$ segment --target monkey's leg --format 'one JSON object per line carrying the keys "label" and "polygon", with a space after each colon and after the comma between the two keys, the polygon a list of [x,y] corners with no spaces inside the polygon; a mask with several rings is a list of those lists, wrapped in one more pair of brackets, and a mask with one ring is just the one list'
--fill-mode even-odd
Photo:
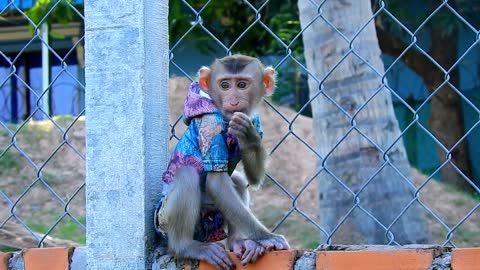
{"label": "monkey's leg", "polygon": [[201,200],[200,179],[198,173],[192,167],[184,167],[177,169],[174,177],[174,181],[165,201],[164,209],[167,222],[167,233],[169,238],[168,243],[170,251],[174,253],[176,257],[203,260],[207,261],[218,269],[227,270],[233,269],[233,265],[228,256],[225,250],[221,245],[214,243],[205,243],[194,240],[194,235],[195,227],[200,215]]}
{"label": "monkey's leg", "polygon": [[[265,248],[261,245],[253,240],[245,239],[245,236],[237,229],[235,224],[228,223],[228,228],[229,236],[227,240],[227,245],[230,250],[234,252],[241,261],[243,265],[255,262],[257,259],[265,254]],[[249,202],[250,198],[249,193],[247,188],[249,184],[244,175],[237,171],[234,171],[231,177],[235,189],[237,193],[240,197],[242,202],[244,203],[245,207],[249,208]]]}
{"label": "monkey's leg", "polygon": [[247,206],[242,201],[234,186],[230,177],[224,172],[209,172],[207,176],[206,189],[207,193],[214,202],[216,207],[221,211],[229,224],[235,224],[235,230],[237,230],[248,239],[257,241],[268,250],[275,249],[277,250],[288,249],[289,246],[285,238],[281,235],[273,234],[256,218]]}

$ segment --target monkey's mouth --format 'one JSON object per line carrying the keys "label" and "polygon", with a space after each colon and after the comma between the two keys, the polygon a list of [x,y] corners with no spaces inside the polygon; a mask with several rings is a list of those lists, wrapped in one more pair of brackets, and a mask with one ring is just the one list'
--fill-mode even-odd
{"label": "monkey's mouth", "polygon": [[238,112],[247,113],[245,112],[249,109],[247,107],[243,106],[224,106],[223,108],[225,113],[229,113],[232,114],[236,112]]}
{"label": "monkey's mouth", "polygon": [[225,116],[229,119],[233,116],[235,112],[240,112],[246,114],[247,114],[247,111],[245,110],[225,110],[224,113]]}

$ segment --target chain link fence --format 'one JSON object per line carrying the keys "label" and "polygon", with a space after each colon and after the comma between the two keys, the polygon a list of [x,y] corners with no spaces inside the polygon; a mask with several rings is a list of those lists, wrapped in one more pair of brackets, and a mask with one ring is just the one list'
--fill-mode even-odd
{"label": "chain link fence", "polygon": [[[0,1],[2,23],[0,32],[2,47],[0,54],[0,88],[2,103],[0,125],[0,247],[7,250],[27,247],[84,244],[85,239],[85,150],[84,111],[82,101],[84,95],[83,68],[83,21],[82,6],[74,1],[44,1],[40,3],[33,1],[8,1]],[[62,24],[61,16],[68,16],[69,24]],[[66,113],[69,116],[53,116]]]}
{"label": "chain link fence", "polygon": [[[235,53],[253,54],[279,71],[277,96],[265,99],[259,110],[270,160],[266,182],[260,190],[253,190],[252,210],[269,228],[286,236],[295,247],[314,248],[323,243],[364,243],[372,239],[364,234],[379,234],[374,243],[403,244],[400,228],[409,228],[408,224],[423,224],[432,235],[424,238],[430,243],[448,246],[480,246],[480,192],[477,160],[480,116],[479,102],[475,95],[479,82],[478,63],[479,47],[479,26],[462,8],[463,1],[430,1],[406,3],[399,1],[372,1],[373,13],[349,30],[331,18],[333,10],[345,10],[354,2],[334,0],[301,2],[315,15],[301,25],[296,1],[200,1],[170,0],[170,74],[171,148],[185,130],[180,116],[188,84],[195,79],[195,70],[216,58]],[[18,88],[29,94],[29,111],[15,123],[0,120],[0,247],[18,248],[84,242],[85,221],[84,192],[85,147],[83,109],[72,117],[51,116],[51,91],[64,76],[84,93],[82,74],[73,72],[68,57],[75,57],[78,68],[82,70],[83,48],[83,30],[73,37],[65,35],[47,41],[42,34],[41,22],[49,22],[53,30],[60,20],[53,19],[56,10],[68,10],[80,27],[84,24],[81,3],[67,0],[52,1],[40,21],[34,21],[27,14],[22,1],[2,1],[1,17],[34,30],[23,29],[29,36],[15,52],[2,49],[0,56],[5,72],[0,75],[2,93],[10,93],[7,104],[12,104]],[[60,64],[46,88],[33,87],[18,59],[31,50],[37,50],[42,44]],[[306,58],[307,44],[304,35],[317,24],[324,25],[322,44],[337,39],[342,46],[330,48],[326,56],[337,54],[337,58],[320,73]],[[449,24],[441,25],[444,29],[439,38],[461,37],[452,40],[456,54],[450,62],[439,57],[447,52],[433,52],[432,48],[447,48],[447,44],[431,39],[436,18],[447,16],[458,28],[448,30]],[[363,54],[366,45],[358,42],[374,21],[382,52],[385,71],[372,64],[372,56]],[[379,84],[370,86],[361,98],[349,90],[365,87],[363,76],[354,76],[349,80],[338,75],[353,56],[358,67],[364,67]],[[392,123],[401,127],[387,139],[390,127],[374,118],[389,113],[395,118]],[[461,121],[461,133],[451,139],[448,132],[459,127],[448,123]],[[374,156],[376,160],[363,169],[356,160]],[[454,101],[443,103],[446,113],[439,112],[436,103],[454,95]],[[462,113],[458,119],[447,113],[453,105]],[[434,71],[440,74],[440,81],[431,82],[421,74],[433,77]],[[411,9],[415,10],[415,21],[405,21]],[[20,235],[25,243],[10,244],[13,238]],[[351,136],[359,136],[357,147],[351,143]],[[318,110],[318,104],[328,104],[328,110]],[[421,67],[411,63],[412,59],[425,64]],[[408,229],[406,234],[427,233]],[[398,178],[398,182],[390,181],[389,175]],[[382,109],[371,108],[385,102]],[[350,166],[350,174],[341,170]],[[413,81],[423,86],[413,88]],[[468,163],[457,157],[465,155]],[[471,3],[473,11],[480,7]],[[413,166],[404,166],[407,159]],[[326,50],[319,43],[318,50]]]}

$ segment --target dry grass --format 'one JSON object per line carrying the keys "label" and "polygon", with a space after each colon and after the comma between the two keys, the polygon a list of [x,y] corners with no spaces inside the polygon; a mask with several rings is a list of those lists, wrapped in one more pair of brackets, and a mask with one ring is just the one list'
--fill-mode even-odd
{"label": "dry grass", "polygon": [[[315,173],[316,157],[305,145],[295,138],[294,134],[313,146],[315,142],[311,127],[312,119],[300,116],[296,119],[292,128],[293,134],[289,132],[289,124],[267,105],[262,105],[259,109],[264,131],[264,141],[268,150],[272,151],[267,172],[286,189],[290,195],[295,197],[302,191],[296,203],[298,208],[311,218],[318,221],[318,184],[313,180],[303,192],[302,189]],[[68,147],[63,146],[42,169],[43,178],[64,200],[68,200],[84,182],[85,172],[85,162]],[[450,227],[455,225],[474,207],[478,204],[479,200],[434,181],[430,181],[419,194],[423,202]],[[44,233],[63,212],[63,206],[38,182],[20,201],[17,206],[18,216]],[[40,168],[62,141],[62,135],[49,123],[28,123],[17,135],[17,144]],[[10,149],[5,156],[0,159],[0,191],[4,192],[14,202],[36,178],[36,172],[14,149]],[[253,200],[252,209],[270,229],[292,208],[292,199],[276,185],[268,181],[261,188],[252,193]],[[300,214],[294,211],[278,229],[278,232],[285,234],[295,248],[314,248],[318,243],[318,230]],[[455,231],[453,242],[458,246],[480,246],[480,208]],[[180,115],[188,83],[188,79],[171,79],[170,92],[170,105],[172,122]],[[85,155],[84,120],[80,119],[68,133],[69,140],[80,152]],[[443,244],[448,232],[433,216],[429,215],[429,222],[434,238],[434,244]],[[70,212],[79,217],[85,217],[85,196],[83,188],[69,206]],[[82,242],[77,236],[85,234],[79,227],[72,230],[70,235],[61,234],[61,228],[53,231],[53,236],[71,239]],[[10,208],[0,199],[0,222],[10,214]],[[0,149],[4,149],[10,145],[10,138],[0,132]],[[291,120],[296,116],[295,112],[286,108],[279,108],[286,119]],[[417,187],[426,177],[413,169],[412,174]],[[56,119],[63,127],[67,127],[73,119],[66,117]],[[180,135],[185,128],[181,121],[176,130]],[[60,225],[73,226],[67,217]],[[283,139],[279,147],[275,146]],[[177,142],[172,141],[171,148]]]}
{"label": "dry grass", "polygon": [[[85,177],[85,161],[65,144],[58,149],[63,142],[63,134],[50,122],[30,122],[21,128],[15,137],[17,149],[11,146],[11,137],[5,132],[0,130],[0,149],[10,148],[0,160],[0,190],[13,202],[18,201],[15,207],[15,215],[33,230],[40,234],[47,233],[53,224],[59,220],[58,224],[49,235],[60,238],[67,238],[81,243],[85,241],[84,230],[79,226],[68,216],[63,217],[65,205],[72,197],[76,193],[75,199],[68,203],[68,212],[84,223],[85,219],[85,193],[83,185]],[[0,199],[0,223],[9,218],[5,226],[15,235],[23,237],[23,242],[12,241],[11,247],[28,247],[36,244],[36,239],[23,226],[19,225],[17,220],[11,216],[11,206],[5,201]],[[85,142],[84,119],[79,119],[67,134],[69,143],[85,157]],[[55,121],[65,130],[75,120],[71,117],[56,117]],[[9,130],[15,131],[19,126],[12,125]],[[17,232],[12,232],[11,228],[17,228]],[[54,193],[60,198],[56,199]]]}

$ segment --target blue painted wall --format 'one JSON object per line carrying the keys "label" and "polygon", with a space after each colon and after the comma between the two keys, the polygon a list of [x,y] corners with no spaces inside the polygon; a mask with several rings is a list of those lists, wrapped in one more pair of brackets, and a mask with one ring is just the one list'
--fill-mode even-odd
{"label": "blue painted wall", "polygon": [[[25,71],[22,57],[15,62],[16,71],[15,75],[13,74],[9,64],[6,60],[0,61],[0,121],[5,122],[9,122],[16,119],[21,120],[26,117],[27,108],[29,106],[32,113],[37,109],[37,104],[39,97],[43,91],[42,84],[42,72],[41,68],[40,53],[32,54],[28,58],[30,67],[29,71],[30,81],[29,85],[30,89],[26,86],[25,79]],[[62,68],[58,59],[53,57],[51,59],[51,81],[52,85],[51,90],[51,99],[52,115],[59,115],[64,114],[77,115],[83,110],[84,90],[77,81],[77,77],[81,72],[77,64],[75,54],[71,54],[65,61],[66,67]],[[41,112],[37,112],[33,114],[33,120],[45,119],[45,115]],[[12,86],[15,86],[14,90],[18,102],[12,106]],[[28,90],[30,94],[29,104],[27,105],[26,96]]]}

